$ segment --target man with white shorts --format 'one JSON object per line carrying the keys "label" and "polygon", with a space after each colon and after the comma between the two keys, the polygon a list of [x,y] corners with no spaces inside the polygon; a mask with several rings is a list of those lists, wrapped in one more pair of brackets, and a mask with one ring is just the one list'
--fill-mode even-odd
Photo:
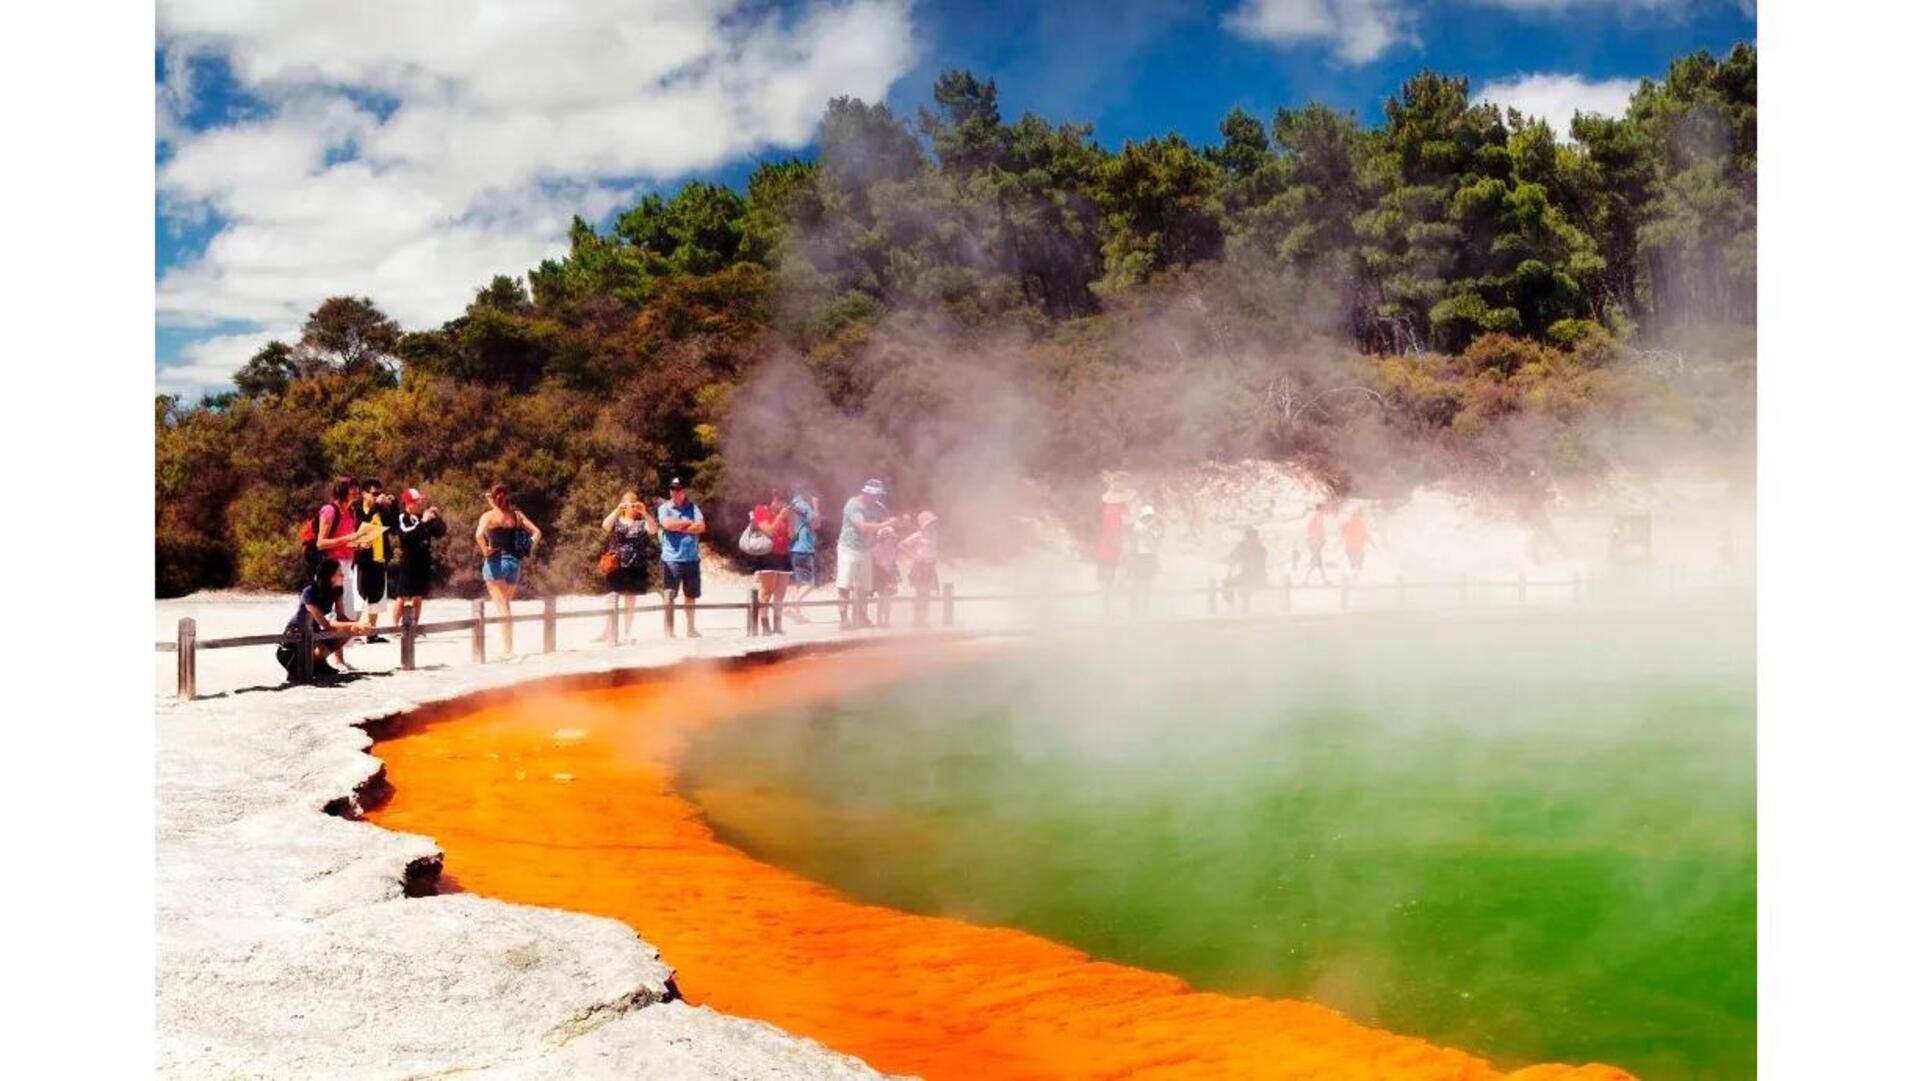
{"label": "man with white shorts", "polygon": [[886,495],[884,485],[877,479],[869,479],[858,493],[848,500],[844,506],[836,560],[836,587],[842,603],[841,628],[864,628],[873,626],[867,614],[867,598],[873,588],[873,564],[871,546],[873,535],[886,525],[881,499]]}

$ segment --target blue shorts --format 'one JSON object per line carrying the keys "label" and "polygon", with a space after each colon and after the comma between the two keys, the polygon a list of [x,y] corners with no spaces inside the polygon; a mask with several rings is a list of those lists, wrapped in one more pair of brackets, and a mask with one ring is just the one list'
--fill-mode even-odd
{"label": "blue shorts", "polygon": [[488,582],[498,582],[504,584],[518,584],[520,577],[520,560],[515,556],[502,552],[495,552],[483,561],[483,579]]}
{"label": "blue shorts", "polygon": [[684,591],[684,595],[689,599],[697,600],[701,595],[700,563],[696,561],[679,562],[662,561],[663,573],[662,588],[670,597]]}
{"label": "blue shorts", "polygon": [[795,552],[790,553],[792,578],[790,585],[803,587],[817,585],[818,576],[815,552]]}

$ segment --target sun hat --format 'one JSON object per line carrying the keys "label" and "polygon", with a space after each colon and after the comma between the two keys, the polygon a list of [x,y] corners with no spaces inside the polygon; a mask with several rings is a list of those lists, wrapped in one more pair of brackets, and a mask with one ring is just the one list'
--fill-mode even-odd
{"label": "sun hat", "polygon": [[861,488],[862,493],[878,497],[882,497],[886,495],[885,485],[878,479],[868,479]]}

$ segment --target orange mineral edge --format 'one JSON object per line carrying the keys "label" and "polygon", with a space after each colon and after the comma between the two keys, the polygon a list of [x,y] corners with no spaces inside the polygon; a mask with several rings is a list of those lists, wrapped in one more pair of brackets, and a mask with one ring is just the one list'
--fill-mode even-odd
{"label": "orange mineral edge", "polygon": [[1504,1075],[1481,1057],[1367,1027],[1310,1002],[1202,993],[1170,975],[1104,962],[1033,934],[863,905],[717,841],[696,809],[674,792],[672,762],[688,736],[724,717],[846,693],[972,657],[988,643],[894,645],[677,677],[614,689],[541,693],[410,726],[376,746],[394,792],[369,818],[387,827],[436,837],[459,888],[501,899],[605,915],[624,921],[663,952],[686,999],[802,1034],[887,1071],[931,1078],[1256,1078],[1595,1081],[1630,1078],[1615,1067],[1540,1065]]}

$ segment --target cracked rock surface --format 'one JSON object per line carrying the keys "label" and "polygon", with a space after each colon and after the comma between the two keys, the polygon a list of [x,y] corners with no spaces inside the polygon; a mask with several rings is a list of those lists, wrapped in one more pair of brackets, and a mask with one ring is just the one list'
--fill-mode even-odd
{"label": "cracked rock surface", "polygon": [[[349,817],[381,778],[363,723],[423,705],[545,677],[594,678],[598,672],[669,664],[688,655],[685,644],[659,643],[627,649],[561,652],[507,665],[455,665],[382,675],[343,686],[240,693],[188,702],[156,702],[156,1001],[158,1070],[165,1077],[419,1078],[458,1072],[492,1078],[869,1078],[879,1076],[862,1062],[767,1025],[672,1000],[670,965],[628,926],[602,917],[510,904],[474,895],[413,896],[438,875],[442,853],[430,838],[395,833]],[[720,659],[769,647],[745,638],[700,643],[698,655]]]}

